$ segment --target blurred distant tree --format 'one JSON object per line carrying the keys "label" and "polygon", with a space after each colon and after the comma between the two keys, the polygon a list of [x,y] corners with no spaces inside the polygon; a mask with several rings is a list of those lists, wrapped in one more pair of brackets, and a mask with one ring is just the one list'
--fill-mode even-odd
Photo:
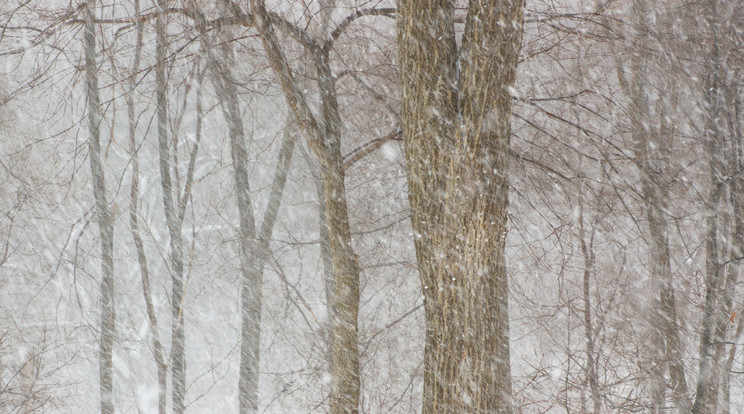
{"label": "blurred distant tree", "polygon": [[86,86],[88,107],[89,155],[97,219],[100,232],[100,239],[102,255],[101,308],[101,330],[99,359],[101,402],[101,414],[114,414],[113,397],[113,349],[115,332],[114,283],[114,219],[107,198],[101,152],[100,132],[101,114],[98,84],[98,66],[96,50],[95,1],[89,0],[85,5],[85,17],[84,40]]}

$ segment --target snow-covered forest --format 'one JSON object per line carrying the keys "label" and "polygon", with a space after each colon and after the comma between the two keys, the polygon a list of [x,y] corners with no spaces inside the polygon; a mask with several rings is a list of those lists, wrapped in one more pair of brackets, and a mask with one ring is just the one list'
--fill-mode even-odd
{"label": "snow-covered forest", "polygon": [[0,413],[627,413],[744,413],[744,114],[744,3],[736,0],[562,0],[5,0],[0,3]]}

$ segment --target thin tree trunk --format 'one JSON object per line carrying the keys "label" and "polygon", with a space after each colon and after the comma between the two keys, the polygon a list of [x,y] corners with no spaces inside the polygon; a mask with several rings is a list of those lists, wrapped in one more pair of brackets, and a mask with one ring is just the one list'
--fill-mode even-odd
{"label": "thin tree trunk", "polygon": [[703,313],[699,363],[695,402],[692,409],[693,414],[715,414],[717,400],[718,378],[715,374],[714,369],[713,351],[716,340],[715,333],[716,312],[720,298],[720,288],[722,276],[720,262],[718,258],[719,247],[718,238],[718,217],[720,201],[721,184],[713,177],[711,183],[712,187],[709,205],[710,210],[706,223],[707,230],[706,241],[706,294]]}
{"label": "thin tree trunk", "polygon": [[253,13],[254,21],[267,54],[268,60],[280,82],[286,99],[307,139],[309,145],[319,158],[325,199],[325,205],[334,275],[334,308],[333,389],[331,401],[331,412],[337,414],[358,412],[360,391],[358,341],[359,274],[360,270],[357,257],[352,248],[342,159],[340,151],[340,140],[338,116],[338,105],[335,101],[335,89],[332,85],[322,86],[329,81],[328,50],[311,50],[318,72],[323,120],[321,125],[317,122],[295,80],[279,45],[263,1],[251,0],[250,4]]}
{"label": "thin tree trunk", "polygon": [[[140,269],[143,293],[149,324],[149,330],[153,340],[153,353],[157,368],[158,386],[158,410],[159,414],[165,414],[167,397],[166,393],[167,373],[166,357],[161,343],[157,318],[152,300],[150,277],[143,241],[140,234],[138,221],[139,177],[139,166],[136,142],[136,123],[134,97],[136,86],[136,79],[140,61],[143,36],[143,25],[138,21],[134,60],[128,89],[125,96],[126,100],[129,128],[129,147],[132,165],[132,172],[130,198],[130,226]],[[139,0],[135,0],[135,15],[139,15],[140,7]]]}
{"label": "thin tree trunk", "polygon": [[296,139],[292,131],[292,121],[287,121],[272,184],[272,189],[257,238],[250,192],[244,129],[237,92],[237,87],[231,69],[234,64],[230,40],[225,37],[222,41],[222,54],[220,59],[216,58],[211,50],[210,41],[205,42],[210,67],[213,73],[212,79],[218,96],[222,99],[222,108],[229,130],[240,231],[241,289],[241,351],[239,379],[239,410],[241,414],[257,413],[259,408],[258,389],[259,384],[260,340],[263,271],[269,255],[269,246],[275,225],[288,174]]}
{"label": "thin tree trunk", "polygon": [[178,414],[182,414],[185,410],[185,375],[186,371],[185,350],[184,305],[184,281],[183,244],[180,221],[177,213],[173,195],[174,191],[171,178],[171,171],[172,167],[168,142],[168,114],[167,81],[165,71],[166,47],[166,32],[164,11],[167,6],[167,0],[158,0],[156,22],[156,85],[158,146],[161,183],[165,216],[170,236],[170,250],[172,291],[171,295],[172,331],[171,367],[172,383],[172,397],[173,411]]}
{"label": "thin tree trunk", "polygon": [[[733,301],[734,291],[740,268],[740,262],[744,256],[744,196],[744,178],[743,174],[744,168],[744,141],[740,127],[740,102],[738,96],[735,96],[729,119],[730,130],[734,134],[733,147],[730,155],[731,187],[731,203],[734,216],[734,231],[730,253],[729,265],[725,300],[726,304],[723,311],[724,317],[719,320],[719,336],[724,337],[723,330],[729,322],[733,323],[736,319],[736,314],[733,309]],[[740,317],[728,353],[728,357],[723,369],[722,400],[722,412],[726,414],[730,413],[730,378],[738,343],[744,329],[744,324]]]}
{"label": "thin tree trunk", "polygon": [[[465,26],[460,57],[457,50],[454,26],[454,3],[447,0],[420,1],[402,0],[398,2],[398,37],[403,98],[403,120],[410,204],[419,272],[424,290],[426,317],[426,339],[424,361],[424,413],[511,413],[511,393],[505,248],[508,195],[508,161],[510,135],[511,87],[514,83],[522,30],[522,1],[491,2],[471,0]],[[457,76],[458,57],[462,76]]]}
{"label": "thin tree trunk", "polygon": [[[649,225],[651,272],[651,296],[649,300],[647,312],[650,319],[649,324],[651,340],[650,349],[651,350],[649,379],[651,392],[651,412],[657,414],[663,410],[665,403],[666,380],[664,367],[668,358],[665,354],[663,335],[664,317],[660,301],[661,283],[669,269],[669,252],[666,221],[663,216],[664,212],[659,209],[661,205],[659,186],[659,181],[664,179],[649,165],[649,147],[655,147],[663,143],[650,143],[657,137],[650,132],[649,105],[646,96],[647,85],[645,76],[647,65],[645,51],[648,41],[646,34],[642,33],[636,37],[637,49],[633,55],[631,65],[631,83],[627,92],[631,102],[630,114],[634,141],[636,162],[640,171],[645,211]],[[633,5],[634,20],[641,30],[648,25],[646,2],[642,0],[634,0]]]}
{"label": "thin tree trunk", "polygon": [[97,217],[100,233],[102,259],[101,268],[102,273],[101,292],[101,334],[99,354],[99,367],[101,402],[101,414],[113,414],[114,410],[113,399],[113,363],[112,359],[115,328],[113,243],[114,236],[113,217],[106,199],[105,179],[101,155],[100,132],[101,117],[98,84],[98,72],[96,54],[96,42],[94,21],[94,0],[89,0],[86,4],[86,15],[84,41],[86,81],[86,86],[88,105],[89,139],[89,155]]}
{"label": "thin tree trunk", "polygon": [[334,290],[333,266],[325,207],[325,198],[322,181],[317,170],[317,166],[311,161],[309,154],[305,151],[303,151],[308,166],[315,186],[318,203],[318,214],[319,240],[326,305],[327,320],[325,338],[327,346],[327,355],[328,371],[332,376],[333,370],[333,340]]}
{"label": "thin tree trunk", "polygon": [[706,151],[709,157],[711,187],[708,208],[706,246],[706,295],[703,313],[698,379],[693,414],[714,414],[717,408],[720,379],[720,361],[716,360],[715,346],[724,339],[718,335],[715,324],[722,316],[718,314],[723,294],[723,269],[720,258],[719,219],[721,199],[726,173],[722,150],[724,144],[722,126],[719,122],[723,121],[721,99],[722,88],[720,76],[721,66],[717,27],[717,0],[710,0],[708,10],[712,31],[712,56],[705,93],[708,116],[708,127],[706,133]]}
{"label": "thin tree trunk", "polygon": [[583,287],[584,311],[584,326],[587,358],[585,371],[591,394],[593,405],[593,411],[595,414],[600,412],[601,404],[596,367],[596,362],[593,327],[592,325],[590,289],[591,277],[594,270],[595,256],[593,248],[594,232],[594,228],[589,238],[589,244],[586,240],[586,233],[584,228],[583,199],[583,195],[579,194],[579,239],[584,262]]}
{"label": "thin tree trunk", "polygon": [[[723,394],[721,411],[727,414],[730,410],[730,365],[727,359],[724,363],[724,355],[726,351],[726,333],[729,323],[733,322],[731,316],[733,309],[733,301],[740,267],[739,262],[744,251],[744,219],[741,211],[744,206],[744,189],[740,172],[741,164],[737,162],[733,165],[739,165],[739,169],[732,171],[734,177],[731,181],[730,195],[732,208],[734,216],[734,221],[731,246],[729,254],[729,259],[723,292],[717,315],[715,334],[716,341],[714,349],[714,360],[718,367],[716,371],[721,380],[721,390]],[[735,347],[736,342],[732,340],[731,347]]]}
{"label": "thin tree trunk", "polygon": [[[331,252],[327,216],[326,218],[325,195],[322,181],[315,175],[316,191],[319,202],[319,228],[321,259],[323,264],[324,282],[328,320],[327,335],[327,357],[329,365],[329,373],[333,375],[334,337],[334,292],[335,288],[332,256]],[[321,37],[326,38],[330,34],[332,13],[335,9],[337,0],[320,0],[321,14]],[[326,85],[332,87],[335,91],[335,84]],[[327,83],[327,79],[323,79],[323,83]],[[330,74],[330,68],[326,75]]]}
{"label": "thin tree trunk", "polygon": [[[735,96],[723,84],[718,94],[719,104],[715,105],[718,109],[717,118],[721,124],[728,122],[729,130],[732,134],[731,145],[725,149],[725,154],[720,154],[725,160],[727,171],[726,175],[729,186],[729,199],[733,216],[733,228],[727,263],[722,264],[721,274],[723,278],[724,266],[726,275],[721,289],[715,323],[712,376],[720,380],[720,387],[724,394],[722,411],[728,411],[730,402],[729,389],[729,373],[724,358],[727,343],[726,334],[733,308],[733,303],[740,266],[739,261],[744,251],[744,221],[742,217],[741,210],[744,206],[742,193],[744,189],[742,185],[741,140],[736,127],[738,120],[731,116],[736,110]],[[717,401],[719,391],[716,387],[715,395]],[[722,130],[725,126],[721,125],[714,128]],[[723,139],[719,143],[723,146]]]}
{"label": "thin tree trunk", "polygon": [[[652,411],[657,412],[663,409],[667,384],[664,374],[666,365],[669,369],[672,398],[680,413],[690,412],[690,402],[684,368],[673,281],[671,270],[667,215],[667,178],[663,174],[669,161],[669,140],[671,135],[664,126],[657,132],[649,130],[654,123],[649,117],[651,112],[646,95],[646,66],[648,61],[645,51],[647,43],[647,34],[638,34],[635,39],[637,49],[631,60],[631,80],[627,81],[620,59],[616,58],[616,70],[621,88],[630,101],[629,114],[632,127],[636,162],[640,175],[645,214],[648,222],[652,288],[654,293],[649,304],[650,325],[653,351],[650,380],[652,387]],[[646,15],[648,6],[645,0],[634,0],[633,15],[637,27],[644,29],[651,27]],[[660,115],[662,125],[666,122]],[[604,21],[611,27],[609,20]]]}
{"label": "thin tree trunk", "polygon": [[217,94],[222,100],[223,113],[228,125],[239,225],[239,246],[241,281],[241,344],[239,378],[239,410],[241,414],[254,413],[258,412],[258,397],[262,292],[262,271],[258,269],[259,255],[255,244],[256,230],[250,191],[250,185],[247,164],[248,155],[245,146],[245,136],[236,85],[232,75],[231,68],[233,63],[231,46],[226,41],[222,48],[222,54],[219,61],[210,53],[210,66],[214,74],[213,81]]}
{"label": "thin tree trunk", "polygon": [[[335,313],[333,320],[333,368],[339,365],[347,368],[342,372],[335,372],[332,398],[339,413],[353,412],[349,408],[358,406],[359,380],[359,366],[357,346],[357,326],[359,299],[359,277],[360,271],[356,256],[352,250],[345,191],[345,174],[340,146],[340,119],[334,81],[330,67],[329,49],[323,48],[313,55],[318,76],[318,85],[321,96],[322,120],[320,126],[324,132],[323,150],[329,165],[322,172],[325,201],[326,224],[328,228],[328,238],[331,252],[338,252],[331,255],[333,270],[338,266],[345,266],[347,273],[333,279],[333,294]],[[353,331],[347,328],[353,325]],[[348,383],[354,384],[349,388]]]}

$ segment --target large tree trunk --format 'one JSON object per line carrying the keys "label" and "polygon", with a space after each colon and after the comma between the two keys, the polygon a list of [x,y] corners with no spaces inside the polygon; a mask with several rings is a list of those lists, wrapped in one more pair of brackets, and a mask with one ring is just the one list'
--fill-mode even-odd
{"label": "large tree trunk", "polygon": [[86,83],[88,106],[89,138],[89,155],[97,217],[100,233],[102,260],[101,305],[101,334],[99,356],[99,366],[101,401],[101,414],[113,414],[114,410],[113,399],[113,348],[115,329],[113,241],[114,236],[113,219],[106,197],[105,180],[101,156],[100,133],[100,125],[101,119],[98,83],[94,18],[94,0],[89,0],[86,4],[86,16],[84,40]]}
{"label": "large tree trunk", "polygon": [[[446,0],[427,1],[401,0],[398,4],[398,37],[403,98],[403,121],[413,230],[419,270],[425,296],[426,332],[423,413],[498,413],[511,411],[511,396],[506,272],[505,265],[506,211],[508,200],[508,158],[510,137],[511,89],[514,82],[522,29],[522,1],[491,2],[471,0],[462,42],[462,52],[458,58],[454,26],[454,3]],[[459,57],[462,76],[456,76]]]}

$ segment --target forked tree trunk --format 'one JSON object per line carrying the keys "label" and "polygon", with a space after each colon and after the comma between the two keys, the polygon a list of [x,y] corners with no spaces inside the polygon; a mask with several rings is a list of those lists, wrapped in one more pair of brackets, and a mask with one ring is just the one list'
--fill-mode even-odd
{"label": "forked tree trunk", "polygon": [[[241,339],[238,390],[238,409],[240,414],[258,413],[259,399],[258,392],[260,376],[260,345],[263,271],[269,256],[269,245],[280,207],[295,145],[292,121],[287,120],[266,209],[257,235],[251,196],[247,162],[246,139],[238,95],[236,82],[232,73],[234,62],[232,44],[228,32],[223,28],[218,32],[221,54],[216,55],[206,31],[202,30],[209,67],[212,73],[212,81],[218,96],[221,100],[223,114],[228,126],[239,224],[239,249],[241,276]],[[198,15],[199,25],[203,24],[206,20],[203,15]],[[194,3],[194,10],[199,10]]]}
{"label": "forked tree trunk", "polygon": [[245,145],[245,135],[236,87],[231,72],[231,52],[227,43],[223,48],[222,62],[210,61],[214,75],[213,79],[217,94],[222,100],[223,113],[228,125],[239,226],[239,250],[241,279],[241,338],[239,380],[239,410],[240,414],[256,413],[258,409],[258,395],[260,348],[260,336],[262,297],[262,276],[257,267],[258,255],[255,246],[256,233],[247,163],[248,155]]}
{"label": "forked tree trunk", "polygon": [[113,217],[106,199],[105,179],[101,156],[100,131],[101,116],[98,83],[98,71],[96,55],[96,43],[94,19],[94,0],[89,0],[86,4],[86,15],[84,39],[86,86],[88,105],[89,141],[89,154],[96,211],[100,234],[102,260],[101,305],[101,333],[99,355],[99,368],[101,400],[101,414],[113,414],[114,410],[113,399],[113,347],[115,330],[113,240],[114,236]]}
{"label": "forked tree trunk", "polygon": [[328,50],[311,50],[318,74],[321,97],[322,122],[318,122],[310,110],[305,97],[294,78],[278,42],[263,0],[250,0],[255,24],[267,55],[268,60],[281,85],[288,103],[310,146],[319,160],[323,185],[324,200],[334,275],[333,356],[333,389],[331,399],[331,412],[335,414],[357,413],[359,408],[360,385],[358,343],[358,320],[360,267],[352,246],[345,186],[345,175],[340,149],[340,127],[337,104],[328,61]]}
{"label": "forked tree trunk", "polygon": [[[511,413],[511,393],[505,248],[508,195],[508,160],[510,136],[511,88],[514,83],[522,30],[522,1],[470,1],[461,50],[458,56],[454,26],[454,2],[446,0],[400,0],[398,4],[398,39],[403,99],[403,122],[409,193],[418,266],[425,297],[426,329],[423,413]],[[458,79],[458,58],[461,71]]]}

